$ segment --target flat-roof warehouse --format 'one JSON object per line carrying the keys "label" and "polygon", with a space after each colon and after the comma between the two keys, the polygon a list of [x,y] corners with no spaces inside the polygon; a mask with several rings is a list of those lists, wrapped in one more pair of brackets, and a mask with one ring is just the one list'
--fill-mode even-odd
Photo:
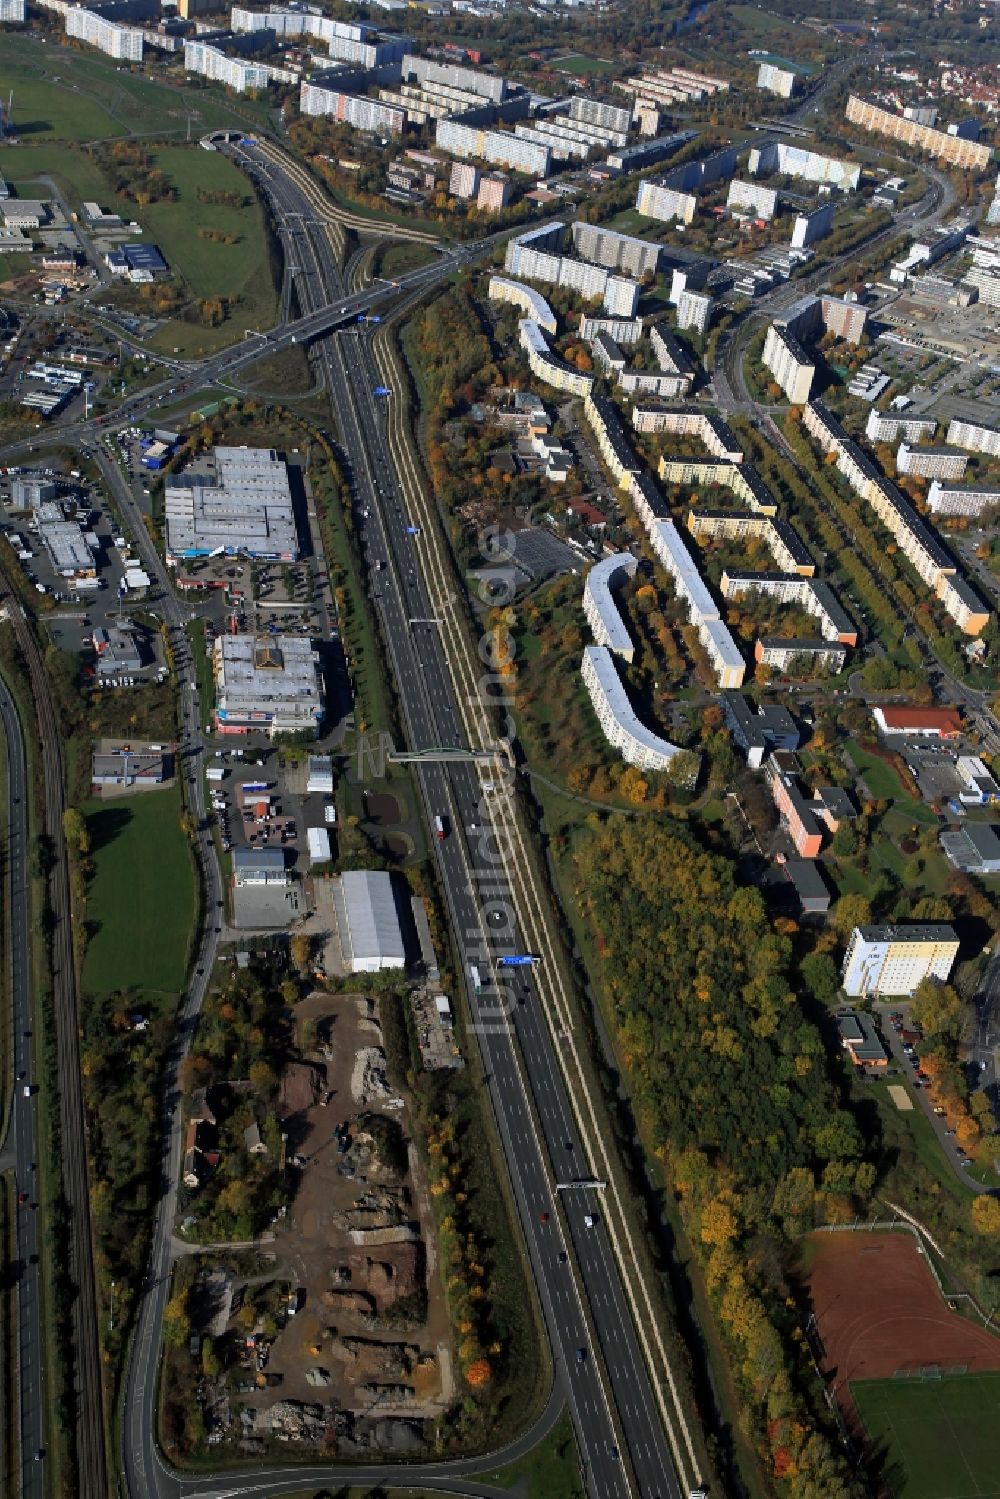
{"label": "flat-roof warehouse", "polygon": [[265,637],[245,634],[218,636],[213,647],[213,669],[216,686],[216,717],[219,730],[224,733],[245,733],[255,729],[273,735],[284,732],[316,731],[324,712],[324,696],[317,654],[308,639],[284,634]]}
{"label": "flat-roof warehouse", "polygon": [[336,883],[334,894],[336,915],[345,968],[351,973],[372,972],[405,967],[405,947],[403,933],[390,873],[375,871],[345,871]]}
{"label": "flat-roof warehouse", "polygon": [[164,492],[168,563],[215,554],[240,555],[267,560],[294,561],[300,555],[286,463],[275,450],[228,447],[214,448],[209,472],[166,476]]}

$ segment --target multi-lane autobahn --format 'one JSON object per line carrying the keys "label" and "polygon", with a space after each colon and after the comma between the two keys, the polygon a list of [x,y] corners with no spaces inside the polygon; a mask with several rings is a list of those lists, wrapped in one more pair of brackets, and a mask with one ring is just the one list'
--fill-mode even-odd
{"label": "multi-lane autobahn", "polygon": [[[431,762],[415,769],[428,818],[446,815],[455,834],[438,845],[439,868],[459,949],[483,957],[483,988],[468,987],[477,1039],[560,1381],[573,1413],[589,1489],[595,1495],[675,1496],[679,1482],[603,1220],[600,1188],[582,1186],[593,1174],[532,978],[524,971],[512,1009],[500,1009],[492,980],[492,957],[523,950],[515,902],[497,859],[490,807],[474,765]],[[420,537],[407,513],[385,433],[385,402],[373,393],[380,382],[365,335],[355,329],[317,339],[312,356],[322,367],[351,474],[358,532],[365,553],[410,749],[469,744],[436,619],[447,602],[431,595],[423,575]],[[277,217],[296,222],[297,295],[307,312],[317,297],[337,298],[343,293],[334,251],[323,225],[310,222],[300,187],[271,165],[264,179]],[[236,159],[254,160],[255,147],[237,147]]]}

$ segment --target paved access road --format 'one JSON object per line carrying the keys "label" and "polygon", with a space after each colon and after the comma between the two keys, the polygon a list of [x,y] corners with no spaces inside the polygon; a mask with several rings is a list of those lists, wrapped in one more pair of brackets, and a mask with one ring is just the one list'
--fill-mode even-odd
{"label": "paved access road", "polygon": [[44,1376],[39,1249],[40,1238],[35,1175],[36,1147],[34,1094],[25,1097],[25,1087],[34,1087],[34,1065],[31,1017],[26,765],[22,730],[14,700],[0,679],[0,718],[6,743],[8,779],[8,824],[5,859],[9,883],[4,938],[11,1001],[10,1015],[15,1077],[6,1137],[0,1156],[0,1171],[13,1170],[16,1194],[16,1251],[18,1432],[20,1445],[20,1492],[23,1499],[41,1499],[44,1492],[44,1459],[37,1456],[44,1448]]}

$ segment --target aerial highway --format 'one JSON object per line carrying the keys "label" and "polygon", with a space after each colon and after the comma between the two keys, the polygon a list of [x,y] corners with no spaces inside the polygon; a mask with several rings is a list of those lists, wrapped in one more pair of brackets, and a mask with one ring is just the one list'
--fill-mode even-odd
{"label": "aerial highway", "polygon": [[[296,344],[308,345],[315,338],[336,327],[349,327],[368,312],[378,315],[402,299],[442,281],[458,269],[503,242],[513,230],[505,230],[471,243],[442,248],[436,260],[394,279],[319,300],[312,311],[264,330],[247,332],[243,341],[201,361],[173,361],[171,373],[154,386],[149,386],[122,402],[114,411],[64,425],[54,422],[28,439],[22,439],[0,450],[0,457],[71,443],[77,447],[136,421],[163,404],[179,404],[185,395],[238,375],[258,361]],[[308,200],[300,199],[300,217],[319,222]],[[264,160],[260,170],[270,172],[275,169]]]}
{"label": "aerial highway", "polygon": [[6,744],[7,780],[7,834],[4,853],[8,884],[3,938],[11,1000],[10,1018],[15,1077],[6,1138],[0,1151],[0,1170],[13,1172],[16,1206],[16,1222],[17,1372],[11,1383],[17,1390],[17,1421],[20,1493],[24,1499],[42,1499],[44,1492],[45,1395],[44,1346],[40,1294],[38,1193],[36,1174],[35,1094],[26,1097],[25,1088],[35,1089],[34,1047],[31,1021],[29,880],[27,863],[28,803],[24,741],[18,710],[4,682],[0,678],[0,719]]}
{"label": "aerial highway", "polygon": [[[469,996],[493,1106],[551,1339],[558,1374],[568,1392],[590,1491],[596,1495],[673,1496],[681,1491],[649,1377],[602,1221],[601,1188],[578,1185],[592,1177],[585,1149],[531,978],[522,977],[518,1005],[498,1019],[490,978],[480,994],[469,981]],[[359,535],[370,569],[379,615],[411,750],[468,743],[438,628],[434,623],[442,602],[428,594],[419,547],[388,450],[385,401],[373,394],[380,381],[365,334],[356,327],[315,340],[312,357],[321,362],[351,474]],[[445,812],[458,835],[437,844],[441,875],[455,935],[465,949],[489,955],[522,950],[513,900],[491,903],[488,892],[498,872],[488,853],[490,815],[474,765],[430,762],[416,769],[428,819]],[[295,241],[299,300],[306,309],[316,296],[340,297],[341,283],[334,251],[322,224],[310,223],[297,185],[274,169],[267,182],[274,210],[280,218],[298,217],[301,229]],[[256,148],[239,146],[235,154],[244,159]]]}

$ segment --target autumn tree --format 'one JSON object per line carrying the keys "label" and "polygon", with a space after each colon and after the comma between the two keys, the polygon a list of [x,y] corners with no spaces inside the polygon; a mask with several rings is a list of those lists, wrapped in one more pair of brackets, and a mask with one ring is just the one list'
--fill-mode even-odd
{"label": "autumn tree", "polygon": [[971,1217],[973,1226],[978,1233],[985,1237],[993,1239],[1000,1237],[1000,1200],[989,1193],[982,1193],[975,1198],[971,1205]]}
{"label": "autumn tree", "polygon": [[872,919],[872,910],[870,901],[860,894],[850,893],[840,897],[833,908],[831,919],[833,927],[842,940],[846,942],[856,926],[864,926],[870,924]]}

